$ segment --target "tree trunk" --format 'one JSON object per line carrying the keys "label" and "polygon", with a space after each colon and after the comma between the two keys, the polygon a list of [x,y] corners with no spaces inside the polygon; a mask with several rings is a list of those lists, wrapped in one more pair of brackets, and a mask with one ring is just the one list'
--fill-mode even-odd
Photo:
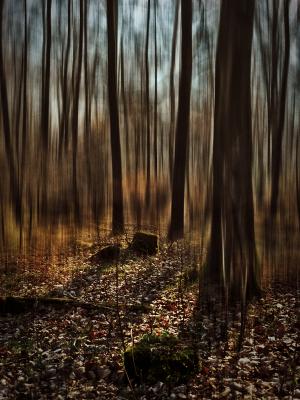
{"label": "tree trunk", "polygon": [[48,205],[47,198],[48,165],[49,157],[49,125],[50,103],[50,82],[51,60],[51,44],[52,40],[51,35],[51,10],[52,0],[47,0],[46,7],[46,16],[43,11],[44,26],[43,33],[44,31],[43,44],[43,55],[42,78],[42,101],[41,124],[41,132],[43,155],[41,162],[42,180],[42,215],[44,219],[46,217]]}
{"label": "tree trunk", "polygon": [[285,43],[285,50],[281,84],[281,88],[280,92],[278,124],[274,133],[272,144],[272,179],[271,202],[271,217],[275,218],[277,210],[278,197],[279,191],[279,183],[282,159],[282,145],[285,115],[286,99],[288,75],[290,52],[290,41],[289,18],[289,10],[290,0],[285,0],[284,5],[284,21]]}
{"label": "tree trunk", "polygon": [[68,73],[69,59],[71,43],[71,0],[68,0],[68,13],[67,34],[67,38],[66,49],[64,59],[63,71],[62,94],[62,117],[61,115],[62,120],[60,125],[61,127],[59,141],[59,157],[61,160],[63,150],[63,146],[66,153],[68,147],[69,127],[69,105],[68,82]]}
{"label": "tree trunk", "polygon": [[108,64],[108,90],[109,104],[110,126],[111,151],[112,163],[113,202],[112,213],[112,230],[114,234],[123,232],[124,228],[123,196],[122,177],[121,147],[120,144],[119,119],[117,92],[116,68],[117,46],[117,8],[118,4],[116,0],[107,0],[107,14]]}
{"label": "tree trunk", "polygon": [[80,20],[79,37],[78,58],[77,71],[75,87],[74,96],[73,108],[72,127],[72,162],[73,184],[74,215],[76,223],[79,223],[81,219],[79,205],[79,198],[77,178],[77,165],[78,143],[78,123],[79,101],[80,92],[81,74],[82,69],[83,47],[84,8],[84,0],[80,0]]}
{"label": "tree trunk", "polygon": [[3,29],[2,25],[3,23],[3,16],[4,0],[1,0],[0,3],[0,90],[2,110],[3,131],[4,137],[5,151],[8,163],[9,170],[10,188],[10,196],[15,218],[17,223],[20,224],[21,212],[21,201],[19,189],[17,179],[17,174],[15,166],[13,147],[11,141],[11,135],[9,113],[7,90],[3,56],[3,37],[2,39]]}
{"label": "tree trunk", "polygon": [[256,277],[256,259],[254,225],[254,215],[252,185],[252,149],[251,116],[251,54],[254,12],[254,0],[222,0],[216,59],[216,69],[214,127],[213,160],[213,208],[209,256],[208,275],[209,280],[216,283],[222,283],[232,298],[244,299],[258,293],[259,289]]}
{"label": "tree trunk", "polygon": [[190,103],[190,99],[192,72],[192,0],[181,0],[181,14],[182,34],[181,57],[181,71],[179,89],[179,96],[177,120],[176,127],[175,150],[175,155],[173,171],[172,190],[171,219],[169,231],[169,237],[172,241],[183,237],[184,229],[184,209],[185,175],[186,168],[187,148],[189,129]]}
{"label": "tree trunk", "polygon": [[158,134],[157,130],[158,122],[158,116],[157,93],[157,72],[158,68],[157,45],[157,0],[155,0],[154,3],[154,60],[154,77],[155,81],[154,88],[154,133],[153,131],[154,137],[154,141],[153,145],[154,149],[154,169],[155,191],[155,198],[156,196],[155,205],[155,212],[156,224],[160,223],[159,222],[159,207],[158,184]]}
{"label": "tree trunk", "polygon": [[172,185],[173,169],[173,165],[174,131],[175,109],[175,98],[174,77],[175,63],[177,40],[178,23],[179,7],[180,1],[176,0],[175,15],[174,20],[172,40],[171,60],[170,75],[169,89],[170,105],[170,119],[169,142],[169,166],[170,182]]}
{"label": "tree trunk", "polygon": [[150,0],[148,0],[147,13],[146,35],[145,52],[145,82],[146,88],[145,92],[146,100],[145,98],[146,108],[146,179],[145,202],[145,208],[147,212],[149,210],[150,202],[150,181],[151,177],[150,170],[150,139],[151,135],[150,124],[150,105],[149,82],[149,61],[148,57],[149,49],[149,36],[150,14]]}

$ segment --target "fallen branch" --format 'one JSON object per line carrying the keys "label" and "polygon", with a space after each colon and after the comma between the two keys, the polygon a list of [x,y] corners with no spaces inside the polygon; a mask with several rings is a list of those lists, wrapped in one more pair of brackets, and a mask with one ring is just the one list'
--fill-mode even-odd
{"label": "fallen branch", "polygon": [[0,298],[0,315],[10,314],[14,315],[28,312],[47,307],[51,307],[60,309],[68,307],[79,307],[87,310],[105,312],[113,312],[117,311],[118,307],[133,312],[148,312],[150,307],[145,304],[133,304],[131,305],[121,304],[99,303],[101,304],[78,301],[79,300],[62,297],[61,298],[55,297],[22,297],[16,296],[14,297],[10,296],[5,298]]}

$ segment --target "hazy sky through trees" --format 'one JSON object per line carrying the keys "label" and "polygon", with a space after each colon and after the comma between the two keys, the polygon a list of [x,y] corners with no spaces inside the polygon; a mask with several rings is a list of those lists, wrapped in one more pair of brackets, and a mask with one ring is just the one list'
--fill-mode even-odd
{"label": "hazy sky through trees", "polygon": [[[25,70],[24,0],[4,0],[2,41],[9,114],[11,127],[12,157],[21,191],[24,225],[39,224],[41,220],[41,186],[46,181],[49,213],[57,223],[71,222],[74,209],[72,197],[72,169],[76,163],[77,172],[79,205],[88,221],[107,222],[110,218],[111,196],[111,155],[109,131],[108,94],[106,0],[87,0],[87,34],[83,41],[83,56],[80,77],[78,77],[80,20],[80,0],[71,0],[70,25],[68,31],[68,0],[51,0],[51,24],[50,85],[49,146],[48,151],[49,175],[45,180],[41,167],[46,156],[41,146],[41,126],[43,79],[46,69],[45,53],[46,33],[46,0],[27,0],[27,24],[28,28],[27,65]],[[181,40],[181,11],[175,25],[176,0],[157,0],[156,14],[153,0],[150,5],[148,49],[149,95],[148,100],[146,72],[147,0],[118,0],[118,32],[116,66],[125,211],[126,223],[153,223],[158,213],[165,227],[169,219],[175,125],[178,105]],[[211,203],[212,155],[215,76],[215,59],[221,1],[217,0],[193,0],[192,49],[192,75],[189,134],[185,194],[185,219],[188,227],[208,229]],[[252,171],[254,190],[254,203],[257,210],[269,202],[271,166],[270,99],[272,67],[272,26],[275,13],[272,4],[278,5],[278,29],[274,38],[278,64],[274,67],[274,104],[277,108],[281,88],[285,43],[283,16],[283,1],[256,1],[251,67],[251,86],[253,157]],[[297,207],[296,188],[297,138],[299,134],[300,54],[299,1],[290,0],[289,11],[290,50],[282,148],[282,166],[280,174],[280,203],[287,219],[291,219]],[[4,215],[8,215],[7,226],[14,224],[8,197],[10,177],[3,133],[0,137],[0,164],[3,172],[0,205]],[[78,100],[78,153],[72,167],[72,154],[75,148],[72,137],[72,120],[76,126],[74,111]],[[151,206],[148,213],[145,208],[147,164],[150,168]],[[26,137],[22,136],[23,110],[27,110],[26,119]],[[147,139],[147,114],[150,121],[150,140]],[[24,97],[24,73],[26,69],[27,93]],[[75,88],[79,78],[80,82],[78,98]],[[172,67],[172,40],[176,44],[173,50],[174,62]],[[174,75],[172,92],[170,75],[172,70]],[[0,112],[1,134],[3,129],[2,116]],[[156,18],[156,48],[155,43],[155,14]]]}

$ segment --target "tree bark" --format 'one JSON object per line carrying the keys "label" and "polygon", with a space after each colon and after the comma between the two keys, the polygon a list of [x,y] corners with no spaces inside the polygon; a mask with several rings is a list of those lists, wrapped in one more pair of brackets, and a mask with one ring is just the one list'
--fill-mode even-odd
{"label": "tree bark", "polygon": [[254,214],[252,184],[252,150],[251,105],[251,55],[254,12],[254,0],[222,0],[215,70],[216,77],[215,88],[214,137],[213,150],[213,208],[208,266],[209,279],[213,282],[223,284],[226,290],[232,298],[244,299],[259,293],[256,272],[256,259],[254,225]]}
{"label": "tree bark", "polygon": [[73,107],[72,124],[72,162],[73,184],[74,215],[76,223],[79,223],[81,219],[79,205],[79,198],[77,178],[77,166],[78,144],[78,122],[79,102],[80,90],[81,76],[82,66],[83,50],[84,18],[84,0],[80,0],[80,19],[79,36],[78,59],[76,79],[75,86]]}
{"label": "tree bark", "polygon": [[175,99],[174,76],[175,66],[176,50],[177,42],[178,20],[180,0],[176,0],[175,13],[173,29],[172,40],[171,60],[170,75],[169,87],[170,109],[170,119],[169,142],[169,166],[170,182],[172,186],[173,167],[174,139],[174,131],[175,109]]}
{"label": "tree bark", "polygon": [[150,14],[150,0],[148,0],[147,13],[146,35],[145,52],[145,86],[146,84],[145,92],[146,100],[145,98],[146,110],[146,179],[145,202],[145,207],[147,212],[150,205],[150,181],[151,177],[150,168],[151,161],[150,154],[150,140],[151,136],[150,117],[150,105],[149,82],[149,55],[148,57],[149,49],[149,36]]}
{"label": "tree bark", "polygon": [[19,188],[17,180],[17,172],[15,166],[14,153],[12,144],[11,139],[11,131],[10,126],[9,111],[7,91],[5,71],[4,67],[3,50],[3,16],[4,0],[1,0],[0,3],[0,90],[2,110],[3,131],[4,137],[5,151],[7,159],[9,169],[10,189],[10,196],[15,218],[17,223],[20,224],[21,212],[21,201]]}
{"label": "tree bark", "polygon": [[289,18],[289,10],[290,0],[284,0],[284,21],[285,43],[284,61],[283,66],[280,95],[279,106],[279,110],[278,124],[274,133],[272,144],[272,179],[271,202],[271,217],[275,218],[277,211],[278,198],[279,190],[279,183],[282,160],[282,145],[284,126],[285,116],[286,98],[287,90],[288,74],[290,54],[290,41]]}
{"label": "tree bark", "polygon": [[116,0],[107,0],[107,18],[108,60],[108,89],[109,105],[110,127],[111,150],[112,166],[113,201],[112,210],[112,230],[114,234],[120,233],[124,231],[123,193],[122,178],[121,146],[120,143],[119,118],[117,91],[117,73],[116,68],[117,46],[117,6],[118,4]]}
{"label": "tree bark", "polygon": [[182,27],[181,64],[181,71],[179,89],[179,96],[175,143],[175,155],[173,171],[172,190],[171,218],[168,238],[172,240],[182,238],[184,233],[184,204],[185,178],[187,151],[187,147],[189,131],[190,103],[191,84],[192,76],[192,0],[181,0],[181,21]]}

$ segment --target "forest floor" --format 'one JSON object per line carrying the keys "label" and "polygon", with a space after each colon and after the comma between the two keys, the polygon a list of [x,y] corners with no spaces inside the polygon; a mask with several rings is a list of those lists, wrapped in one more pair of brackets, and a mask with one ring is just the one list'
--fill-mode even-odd
{"label": "forest floor", "polygon": [[[187,252],[184,246],[170,246],[164,244],[156,256],[138,257],[130,253],[117,265],[101,267],[92,265],[86,261],[96,248],[83,245],[77,256],[63,255],[53,268],[53,260],[44,256],[28,258],[25,264],[19,258],[17,270],[10,265],[0,277],[1,296],[49,296],[73,299],[86,303],[106,305],[101,310],[67,306],[37,308],[14,315],[9,314],[0,316],[0,399],[142,399],[294,399],[300,399],[299,320],[299,291],[284,284],[270,285],[265,288],[262,298],[250,304],[248,308],[242,347],[238,350],[241,327],[241,319],[239,309],[230,313],[224,335],[224,314],[199,307],[198,294],[198,283],[191,279],[194,263],[190,248]],[[130,382],[124,370],[123,350],[146,334],[165,335],[166,333],[178,336],[180,341],[192,342],[197,350],[199,361],[199,369],[186,383],[169,385],[159,381],[152,384]],[[217,297],[212,302],[218,303]]]}

